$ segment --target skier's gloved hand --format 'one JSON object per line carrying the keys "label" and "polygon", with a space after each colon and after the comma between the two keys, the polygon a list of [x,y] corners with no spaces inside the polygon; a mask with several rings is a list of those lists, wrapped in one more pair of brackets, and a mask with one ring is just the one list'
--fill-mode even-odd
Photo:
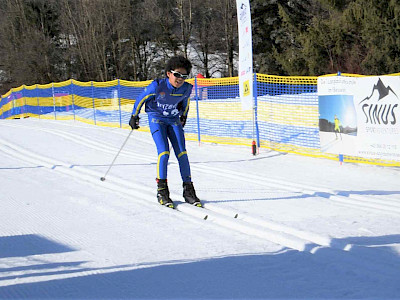
{"label": "skier's gloved hand", "polygon": [[180,116],[180,121],[182,125],[182,127],[184,127],[186,123],[187,117],[188,116],[182,116],[184,115]]}
{"label": "skier's gloved hand", "polygon": [[129,123],[130,127],[131,125],[132,130],[138,129],[140,128],[139,123],[139,118],[140,120],[139,116],[136,116],[132,115],[130,120]]}

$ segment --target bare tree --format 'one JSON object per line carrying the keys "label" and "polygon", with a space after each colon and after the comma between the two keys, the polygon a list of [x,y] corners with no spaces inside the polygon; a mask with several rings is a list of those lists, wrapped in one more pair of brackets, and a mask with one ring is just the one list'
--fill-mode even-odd
{"label": "bare tree", "polygon": [[129,40],[131,59],[130,65],[132,69],[132,80],[146,80],[150,78],[159,76],[161,74],[161,70],[157,66],[157,62],[164,59],[159,57],[164,45],[168,43],[159,35],[164,30],[168,30],[169,26],[169,22],[163,25],[160,19],[163,15],[161,8],[157,4],[157,0],[146,0],[144,1],[136,1],[131,7],[129,11],[129,22],[125,25],[128,27],[129,35]]}
{"label": "bare tree", "polygon": [[234,76],[234,59],[235,41],[237,38],[237,32],[236,9],[236,5],[234,0],[222,0],[222,19],[224,24],[225,42],[225,49],[227,57],[227,62],[228,76],[230,77]]}
{"label": "bare tree", "polygon": [[191,41],[192,31],[192,23],[193,23],[192,19],[193,15],[192,6],[192,0],[176,0],[177,7],[176,12],[179,22],[181,34],[180,35],[180,42],[183,48],[183,52],[186,58],[187,56],[188,58],[188,46]]}
{"label": "bare tree", "polygon": [[63,31],[68,41],[68,49],[76,60],[74,64],[81,67],[83,74],[77,74],[77,77],[92,80],[104,81],[111,80],[122,75],[123,65],[129,60],[123,49],[123,45],[126,41],[128,34],[125,25],[128,21],[129,2],[125,1],[111,0],[88,1],[86,0],[62,0],[62,7],[65,14],[63,21]]}
{"label": "bare tree", "polygon": [[225,54],[226,42],[225,44],[226,36],[224,29],[221,8],[222,6],[219,0],[194,0],[194,12],[193,41],[192,45],[196,51],[197,57],[195,64],[200,71],[207,77],[212,77],[215,73],[223,74],[227,74],[227,58]]}
{"label": "bare tree", "polygon": [[72,78],[83,81],[105,81],[117,78],[132,80],[145,80],[163,75],[164,64],[171,55],[181,54],[190,57],[194,65],[208,77],[214,76],[216,72],[223,76],[234,76],[234,59],[237,35],[234,0],[43,0],[0,0],[0,10],[2,17],[0,21],[0,83],[3,89],[22,84],[31,84],[65,80]]}
{"label": "bare tree", "polygon": [[238,36],[237,29],[236,8],[236,4],[235,0],[213,0],[215,1],[210,1],[209,6],[216,15],[213,13],[211,16],[209,30],[208,34],[212,35],[213,46],[217,54],[216,60],[222,59],[222,69],[218,70],[222,75],[231,77],[235,75],[234,63],[235,57],[235,50],[237,50],[237,42]]}

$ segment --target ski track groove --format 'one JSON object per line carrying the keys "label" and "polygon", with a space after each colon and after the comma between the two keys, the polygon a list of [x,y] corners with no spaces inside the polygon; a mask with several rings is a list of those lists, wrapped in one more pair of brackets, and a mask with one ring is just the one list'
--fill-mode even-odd
{"label": "ski track groove", "polygon": [[[330,195],[328,199],[335,203],[345,206],[358,208],[362,208],[369,211],[374,211],[378,210],[384,213],[398,215],[398,211],[392,206],[389,207],[368,198],[368,203],[363,202],[358,199],[354,199],[350,197],[337,196],[334,191],[325,188],[301,185],[274,179],[268,179],[270,182],[259,182],[255,175],[249,175],[244,179],[251,183],[255,182],[270,188],[277,188],[292,192],[299,192],[300,189],[310,196],[315,195],[316,191],[323,192]],[[205,201],[204,208],[218,213],[228,217],[234,217],[252,225],[262,226],[269,229],[286,234],[292,235],[296,238],[307,240],[319,245],[328,246],[331,244],[331,237],[325,236],[292,228],[284,225],[264,220],[226,208],[222,208],[217,205]],[[77,142],[77,136],[60,130],[54,130],[58,133],[40,128],[40,130],[66,138],[85,146],[112,154],[116,152],[117,148],[85,138],[79,137]],[[232,171],[217,169],[207,166],[197,165],[191,168],[201,171],[231,178],[237,178],[238,174]],[[120,155],[137,159],[138,157],[149,162],[153,162],[153,158],[145,155],[129,154],[121,152]],[[204,218],[209,217],[200,215],[193,210],[193,207],[187,208],[180,205],[178,210]],[[132,187],[132,183],[126,183],[122,178],[117,181],[128,187]],[[86,174],[95,175],[94,171],[78,168]],[[153,192],[141,186],[136,186],[148,193]],[[27,127],[19,125],[10,125],[18,127]],[[67,165],[64,163],[58,162],[58,164]],[[177,197],[175,194],[171,196]],[[176,162],[170,162],[176,164]]]}
{"label": "ski track groove", "polygon": [[[314,196],[322,192],[326,195],[319,196],[327,199],[338,205],[361,208],[369,212],[377,210],[392,215],[400,216],[400,202],[390,199],[373,198],[368,196],[360,195],[356,195],[342,196],[330,189],[324,187],[307,185],[301,185],[293,182],[283,181],[278,179],[268,178],[261,182],[256,175],[248,174],[242,180],[250,183],[254,183],[268,188],[284,190],[290,192],[301,192],[305,195]],[[106,143],[100,143],[91,139],[73,134],[57,129],[51,130],[40,128],[34,128],[21,125],[13,125],[7,124],[5,126],[26,128],[39,130],[59,136],[84,146],[110,154],[115,155],[119,149]],[[201,164],[192,165],[191,168],[195,170],[229,178],[237,179],[240,174],[234,171],[224,170],[219,169],[208,166],[203,166]],[[121,151],[120,156],[131,158],[141,158],[142,161],[150,162],[154,162],[154,158],[147,155],[126,153]],[[178,166],[178,162],[170,161],[171,164]],[[224,214],[221,209],[220,213]]]}
{"label": "ski track groove", "polygon": [[[352,250],[366,247],[349,244],[333,243],[330,237],[300,230],[280,224],[241,214],[234,210],[223,208],[213,204],[205,202],[205,210],[183,203],[177,204],[176,209],[186,214],[199,218],[205,219],[205,215],[214,223],[226,228],[273,242],[294,249],[311,253],[315,253],[322,250],[335,251],[345,251],[353,254]],[[128,182],[119,178],[114,182],[105,182],[99,183],[100,173],[80,167],[79,171],[71,169],[68,164],[54,159],[36,154],[10,142],[0,139],[0,150],[10,156],[34,164],[41,164],[51,170],[55,170],[66,175],[80,178],[95,184],[100,187],[117,192],[123,195],[134,195],[130,190],[135,189],[135,198],[150,205],[149,196],[153,196],[153,191],[146,187]],[[327,192],[331,194],[329,199],[333,201],[343,201],[344,206],[354,205],[358,208],[364,208],[364,203],[357,199],[337,195],[329,189],[319,188],[289,183],[269,178],[269,183],[260,185],[298,192],[300,188],[311,194],[316,190]],[[361,255],[352,255],[350,262],[359,265],[373,272],[377,271],[380,267],[372,265],[370,260],[366,267]],[[210,172],[217,172],[221,176],[237,176],[236,172],[195,165],[199,171]],[[86,146],[91,145],[97,147],[94,149],[106,151],[104,145],[93,141],[87,142],[87,138],[79,138],[80,142]],[[71,140],[71,135],[57,130],[62,137],[69,136]],[[249,175],[247,179],[254,184],[255,176]],[[386,207],[379,202],[377,206],[380,206],[382,211],[386,211]],[[138,158],[138,154],[132,155],[125,154],[125,156]],[[93,274],[93,271],[81,276]],[[153,159],[142,155],[146,159],[151,160]],[[174,193],[171,197],[178,197]],[[43,130],[50,133],[54,132],[47,130]],[[350,198],[353,201],[344,201]],[[113,151],[111,146],[108,151]],[[376,265],[381,264],[377,260]],[[74,142],[77,137],[74,135]],[[373,198],[371,202],[376,202]]]}
{"label": "ski track groove", "polygon": [[[115,184],[111,180],[107,182],[101,182],[97,179],[100,177],[97,172],[83,168],[79,168],[79,171],[71,169],[66,167],[65,163],[58,161],[52,161],[45,157],[35,154],[9,142],[0,139],[1,143],[0,150],[19,159],[27,161],[35,164],[40,163],[49,169],[53,169],[62,173],[83,179],[99,186],[130,195],[132,195],[132,188],[135,189],[134,195],[142,200],[148,201],[149,197],[154,192],[149,188],[119,179]],[[215,223],[231,229],[234,228],[238,231],[250,235],[254,235],[291,248],[303,251],[309,243],[309,241],[284,233],[268,229],[260,230],[252,225],[240,220],[236,220],[233,216],[230,218],[208,209],[197,208],[185,203],[181,203],[176,205],[177,210],[198,218],[211,220]],[[171,197],[177,197],[179,196],[171,192]]]}
{"label": "ski track groove", "polygon": [[[211,218],[213,218],[215,222],[223,226],[231,227],[236,227],[238,231],[249,234],[249,231],[262,238],[265,237],[270,240],[274,240],[281,244],[303,251],[308,240],[324,245],[329,245],[329,238],[323,237],[322,238],[315,234],[303,232],[302,231],[293,229],[286,226],[275,224],[271,222],[262,222],[253,217],[240,217],[236,222],[236,224],[232,224],[231,220],[227,219],[222,216],[216,216],[211,214]],[[235,211],[221,208],[213,204],[205,203],[204,207],[212,211],[223,215],[227,217],[236,217],[239,215]],[[193,207],[180,205],[176,208],[181,211],[196,215],[196,216],[204,219],[209,217],[210,213],[203,217],[203,212],[200,214],[193,210]],[[265,232],[260,232],[252,225],[262,226],[265,228]],[[104,150],[104,146],[98,143],[90,143],[95,145],[97,150],[101,146]],[[80,170],[93,175],[93,171],[89,172],[82,168]],[[61,162],[57,162],[57,165],[66,165]],[[131,186],[132,184],[125,183],[124,186]],[[86,145],[88,144],[85,139],[82,143]],[[46,163],[51,163],[47,167],[53,164],[46,159]],[[237,228],[237,223],[241,223],[243,224]],[[120,178],[119,183],[124,182]],[[151,192],[148,188],[145,192]],[[50,130],[45,130],[47,132],[51,132]],[[25,152],[26,156],[30,154]],[[153,160],[147,157],[149,161]],[[61,134],[56,134],[63,136],[62,132]],[[244,219],[248,222],[243,222]],[[275,232],[281,232],[278,234]]]}

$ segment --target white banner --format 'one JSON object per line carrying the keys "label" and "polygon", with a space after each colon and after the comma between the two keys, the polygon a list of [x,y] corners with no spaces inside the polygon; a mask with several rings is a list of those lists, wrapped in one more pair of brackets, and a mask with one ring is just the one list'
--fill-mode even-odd
{"label": "white banner", "polygon": [[400,161],[400,76],[394,76],[348,77],[337,76],[333,77],[318,77],[319,118],[320,142],[322,151],[337,154],[342,154],[370,158]]}
{"label": "white banner", "polygon": [[241,100],[242,106],[242,110],[246,110],[253,109],[253,69],[252,44],[251,21],[250,5],[249,0],[236,0],[237,8],[237,12],[239,40],[239,92]]}

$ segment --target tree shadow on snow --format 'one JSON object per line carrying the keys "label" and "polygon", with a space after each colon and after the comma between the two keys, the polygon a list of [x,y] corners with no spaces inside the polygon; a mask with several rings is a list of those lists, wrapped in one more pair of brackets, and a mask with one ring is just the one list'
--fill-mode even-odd
{"label": "tree shadow on snow", "polygon": [[[17,295],[22,298],[59,299],[235,299],[347,299],[362,298],[391,299],[398,298],[400,291],[398,280],[400,273],[399,268],[391,268],[386,265],[398,260],[398,254],[388,251],[382,251],[381,255],[369,257],[359,249],[348,251],[326,247],[317,250],[314,254],[287,249],[274,253],[264,253],[257,255],[237,255],[190,261],[169,261],[135,265],[115,266],[116,271],[105,268],[93,269],[84,269],[80,271],[95,271],[95,275],[78,276],[71,278],[28,283],[0,287],[0,297]],[[382,237],[352,237],[336,240],[337,243],[357,242],[361,245],[376,245],[399,240],[399,235]],[[60,274],[68,274],[66,269]]]}
{"label": "tree shadow on snow", "polygon": [[42,236],[33,234],[27,234],[29,235],[24,235],[6,236],[0,237],[0,258],[15,257],[23,257],[33,255],[68,252],[75,251],[75,249],[59,243],[48,239]]}

